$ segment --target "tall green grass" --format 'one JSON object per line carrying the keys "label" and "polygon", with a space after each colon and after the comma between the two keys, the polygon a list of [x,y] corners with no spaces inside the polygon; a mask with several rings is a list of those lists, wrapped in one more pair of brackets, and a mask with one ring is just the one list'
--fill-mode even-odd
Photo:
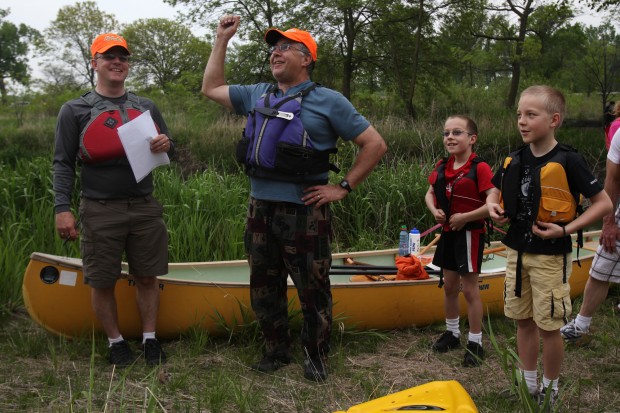
{"label": "tall green grass", "polygon": [[[480,134],[475,150],[495,168],[504,155],[522,144],[517,132],[514,113],[497,103],[498,97],[482,91],[456,88],[449,101],[434,101],[425,112],[427,116],[414,121],[384,107],[381,118],[371,119],[388,144],[388,152],[369,178],[343,201],[332,204],[334,215],[334,251],[395,247],[396,234],[401,224],[426,229],[434,224],[422,200],[427,187],[427,176],[444,151],[440,134],[446,116],[456,111],[473,116],[479,126]],[[175,261],[201,261],[243,258],[242,236],[248,192],[248,181],[234,160],[234,149],[244,124],[244,118],[226,114],[214,104],[201,99],[172,95],[155,97],[177,143],[177,157],[171,168],[160,168],[155,173],[156,195],[165,206],[165,216],[170,234],[170,260]],[[54,225],[51,156],[53,150],[55,115],[62,101],[40,98],[24,112],[24,122],[19,128],[9,111],[0,115],[1,140],[0,159],[0,208],[2,212],[0,223],[0,262],[5,273],[0,281],[0,308],[14,308],[21,303],[19,284],[30,253],[35,251],[74,256],[79,256],[77,243],[63,244],[56,235]],[[599,178],[604,178],[605,152],[602,128],[575,128],[564,125],[558,132],[558,139],[575,147],[584,155]],[[330,177],[334,183],[339,181],[353,163],[358,150],[355,145],[341,142],[334,160],[344,172]],[[584,95],[569,95],[569,106],[575,119],[596,116],[589,108],[598,107],[594,99]],[[381,104],[381,99],[369,98],[362,107],[373,114],[373,104]],[[477,104],[485,99],[491,108]]]}
{"label": "tall green grass", "polygon": [[[204,261],[238,259],[244,258],[242,236],[249,190],[247,178],[234,162],[232,154],[242,122],[235,118],[225,118],[207,127],[201,141],[178,142],[179,159],[168,168],[155,170],[155,194],[165,206],[165,216],[170,235],[170,261]],[[376,126],[388,143],[388,153],[367,180],[342,201],[332,204],[334,215],[334,251],[390,248],[396,246],[396,237],[401,224],[426,229],[435,225],[424,203],[424,195],[428,187],[427,178],[434,165],[444,154],[440,134],[442,123],[430,122],[413,122],[395,118],[377,122]],[[2,214],[0,221],[0,262],[5,273],[0,282],[0,308],[15,308],[21,304],[20,286],[21,278],[31,252],[38,251],[61,255],[80,256],[77,243],[62,243],[56,234],[54,226],[51,154],[37,157],[20,156],[0,164],[0,207]],[[605,145],[597,129],[565,128],[562,132],[566,142],[578,148],[594,166],[600,178],[604,177]],[[503,132],[499,127],[493,133],[506,138],[486,139],[482,133],[476,150],[495,167],[505,154],[520,144],[513,131],[508,131],[511,122],[505,119]],[[333,183],[338,182],[352,164],[357,153],[357,147],[349,143],[339,143],[339,151],[334,160],[344,172],[330,177]],[[200,147],[215,148],[201,161],[194,156]],[[77,190],[73,210],[77,210]],[[486,126],[487,119],[483,118],[481,124]]]}

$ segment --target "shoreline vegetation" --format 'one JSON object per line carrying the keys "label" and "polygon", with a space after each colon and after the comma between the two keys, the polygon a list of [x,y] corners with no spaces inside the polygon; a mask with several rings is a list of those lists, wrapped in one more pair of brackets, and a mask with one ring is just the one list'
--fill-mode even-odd
{"label": "shoreline vegetation", "polygon": [[[184,412],[331,412],[433,380],[458,380],[470,394],[481,412],[538,412],[523,396],[510,401],[499,397],[500,391],[510,386],[515,363],[515,323],[500,316],[485,320],[483,341],[488,356],[481,368],[461,368],[462,350],[437,356],[429,348],[443,326],[393,331],[347,331],[335,321],[329,380],[323,386],[306,381],[302,374],[300,349],[296,350],[294,363],[270,376],[251,371],[247,366],[261,355],[259,331],[253,321],[231,327],[229,336],[215,337],[198,330],[163,344],[171,359],[162,369],[148,369],[141,359],[135,367],[114,371],[105,358],[106,348],[99,336],[69,340],[50,335],[26,316],[21,297],[21,279],[32,251],[79,257],[78,243],[63,244],[54,231],[51,161],[56,110],[24,112],[19,128],[10,109],[0,116],[3,144],[0,148],[0,268],[0,411],[93,412],[109,411]],[[234,162],[234,147],[243,127],[243,121],[196,100],[179,110],[177,101],[155,97],[177,142],[178,156],[169,167],[155,170],[156,196],[163,202],[170,235],[170,260],[174,262],[243,259],[242,237],[248,192],[247,178]],[[372,121],[388,144],[388,153],[367,181],[342,202],[334,204],[334,252],[396,247],[400,224],[426,229],[434,225],[424,204],[428,173],[444,152],[439,134],[446,110],[438,110],[415,122],[366,106],[363,113],[373,113]],[[620,407],[620,319],[610,308],[620,297],[620,288],[614,287],[594,318],[594,340],[584,348],[567,347],[561,382],[563,411],[612,413]],[[569,121],[559,130],[558,139],[582,152],[600,180],[604,178],[605,154],[603,127],[574,123],[598,118],[592,113],[599,103],[580,94],[569,98]],[[480,138],[475,150],[494,167],[511,150],[520,145],[514,113],[486,102],[484,110],[454,111],[470,114],[479,124]],[[354,146],[342,143],[334,160],[345,172],[353,157]],[[292,314],[295,335],[299,335],[299,314]],[[572,314],[577,313],[581,299],[577,299]],[[434,235],[429,234],[421,243],[428,243]],[[330,179],[337,183],[341,176],[331,175]]]}

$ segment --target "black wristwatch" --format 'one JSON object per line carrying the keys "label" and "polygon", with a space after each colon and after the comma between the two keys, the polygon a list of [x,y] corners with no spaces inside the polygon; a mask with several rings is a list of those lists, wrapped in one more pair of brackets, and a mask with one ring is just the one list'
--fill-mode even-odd
{"label": "black wristwatch", "polygon": [[347,190],[349,193],[352,192],[353,189],[351,187],[348,181],[343,179],[339,184],[339,186]]}

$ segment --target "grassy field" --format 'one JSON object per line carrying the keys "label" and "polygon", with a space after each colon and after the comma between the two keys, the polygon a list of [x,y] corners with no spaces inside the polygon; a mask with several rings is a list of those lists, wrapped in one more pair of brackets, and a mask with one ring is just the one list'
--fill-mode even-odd
{"label": "grassy field", "polygon": [[[193,331],[186,336],[163,343],[170,360],[163,368],[147,368],[141,358],[133,367],[116,371],[105,361],[106,350],[103,338],[93,341],[90,337],[68,340],[50,335],[34,324],[27,315],[20,311],[3,318],[0,333],[0,412],[11,412],[273,412],[322,413],[345,410],[358,403],[435,380],[458,380],[473,398],[480,412],[537,412],[538,408],[518,400],[501,398],[499,393],[511,385],[515,324],[502,317],[487,320],[484,327],[484,343],[487,356],[483,365],[476,368],[461,368],[463,351],[459,350],[444,354],[433,353],[430,349],[431,342],[441,333],[441,327],[375,332],[344,331],[335,324],[332,353],[329,358],[330,376],[325,384],[316,384],[303,378],[300,349],[296,347],[294,362],[273,374],[261,374],[246,367],[260,356],[260,341],[255,324],[251,323],[232,336],[211,337],[203,331]],[[620,289],[613,289],[608,299],[595,315],[593,325],[594,338],[586,348],[566,347],[566,357],[560,384],[562,405],[559,411],[591,413],[610,413],[620,411],[620,394],[617,390],[620,383],[620,317],[613,314],[612,303],[620,298]],[[491,330],[496,347],[490,341]]]}

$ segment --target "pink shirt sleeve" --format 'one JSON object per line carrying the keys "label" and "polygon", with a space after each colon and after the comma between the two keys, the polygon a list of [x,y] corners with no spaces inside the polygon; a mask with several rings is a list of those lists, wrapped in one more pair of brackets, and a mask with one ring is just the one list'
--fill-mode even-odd
{"label": "pink shirt sleeve", "polygon": [[606,146],[608,150],[609,150],[613,137],[616,132],[620,127],[620,119],[615,119],[611,124],[607,133],[606,138]]}

